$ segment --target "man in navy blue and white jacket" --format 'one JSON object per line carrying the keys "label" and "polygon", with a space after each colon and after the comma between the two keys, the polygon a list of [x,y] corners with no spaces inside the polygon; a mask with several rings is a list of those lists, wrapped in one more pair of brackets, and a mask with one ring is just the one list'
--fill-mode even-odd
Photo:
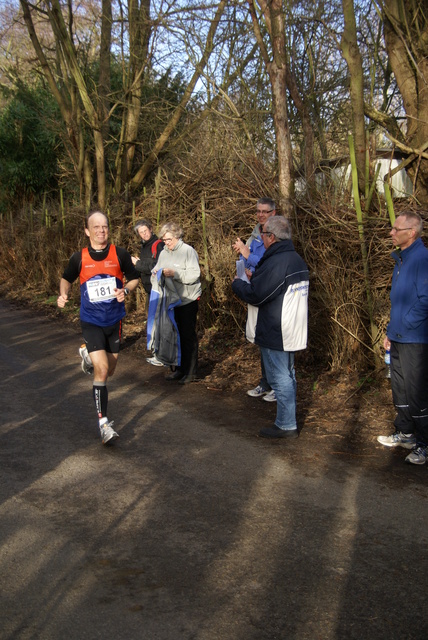
{"label": "man in navy blue and white jacket", "polygon": [[273,216],[266,221],[261,232],[265,248],[265,253],[259,262],[249,283],[237,278],[232,283],[233,292],[244,301],[258,308],[255,330],[255,343],[259,345],[268,382],[275,392],[277,399],[277,413],[274,426],[260,430],[260,436],[271,438],[298,438],[296,418],[296,382],[294,366],[294,352],[306,348],[307,342],[309,273],[305,262],[297,253],[291,240],[291,228],[288,220],[280,216]]}
{"label": "man in navy blue and white jacket", "polygon": [[390,295],[391,305],[390,319],[383,347],[391,351],[391,383],[393,400],[397,413],[394,423],[395,433],[389,436],[380,436],[376,439],[385,446],[394,447],[400,446],[413,451],[406,458],[406,462],[422,465],[428,460],[428,250],[422,242],[423,221],[420,215],[411,211],[405,211],[398,216],[390,233],[396,250],[391,254],[395,262]]}

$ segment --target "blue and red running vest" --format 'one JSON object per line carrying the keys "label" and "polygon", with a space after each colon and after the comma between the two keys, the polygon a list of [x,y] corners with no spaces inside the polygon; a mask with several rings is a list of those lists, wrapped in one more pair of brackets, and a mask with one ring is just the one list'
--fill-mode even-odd
{"label": "blue and red running vest", "polygon": [[87,248],[82,249],[82,261],[80,275],[80,284],[81,298],[80,317],[82,321],[105,327],[114,325],[125,316],[125,306],[123,302],[119,303],[114,295],[114,288],[123,288],[123,275],[117,254],[115,245],[110,245],[108,255],[104,260],[96,261],[92,259]]}

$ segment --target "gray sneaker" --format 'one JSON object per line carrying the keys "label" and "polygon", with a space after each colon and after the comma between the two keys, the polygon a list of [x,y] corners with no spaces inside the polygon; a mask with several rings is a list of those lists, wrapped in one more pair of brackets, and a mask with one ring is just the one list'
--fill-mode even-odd
{"label": "gray sneaker", "polygon": [[100,427],[101,438],[103,445],[110,444],[119,437],[112,427],[115,421],[111,421]]}
{"label": "gray sneaker", "polygon": [[405,434],[397,431],[393,434],[389,436],[378,436],[377,441],[381,444],[385,446],[391,447],[395,447],[400,446],[406,449],[413,449],[416,444],[416,439],[414,434]]}
{"label": "gray sneaker", "polygon": [[266,395],[264,395],[263,400],[267,402],[276,402],[277,400],[276,395],[274,390],[272,388],[272,390],[266,393]]}
{"label": "gray sneaker", "polygon": [[146,359],[147,362],[152,365],[161,367],[166,366],[156,357],[158,356],[154,355],[151,357]]}
{"label": "gray sneaker", "polygon": [[421,445],[416,447],[405,459],[406,462],[413,464],[422,465],[426,463],[428,458],[428,446]]}
{"label": "gray sneaker", "polygon": [[247,391],[247,395],[248,395],[252,397],[261,397],[269,393],[268,390],[264,389],[261,385],[257,385],[257,387],[253,389]]}
{"label": "gray sneaker", "polygon": [[83,344],[79,349],[79,354],[82,359],[81,366],[83,372],[88,375],[92,375],[93,373],[93,364],[87,349],[86,345]]}

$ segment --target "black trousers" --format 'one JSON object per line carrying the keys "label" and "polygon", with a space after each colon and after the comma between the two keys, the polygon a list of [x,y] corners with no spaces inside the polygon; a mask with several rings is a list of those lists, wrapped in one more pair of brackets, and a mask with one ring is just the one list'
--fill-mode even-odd
{"label": "black trousers", "polygon": [[414,433],[418,444],[428,446],[428,344],[420,344],[414,343],[410,344],[391,342],[391,383],[393,400],[397,413],[394,423],[396,430],[405,433]]}
{"label": "black trousers", "polygon": [[174,312],[180,338],[181,352],[181,363],[179,370],[185,375],[196,375],[198,360],[198,343],[196,331],[196,327],[198,308],[198,299],[187,304],[175,307]]}

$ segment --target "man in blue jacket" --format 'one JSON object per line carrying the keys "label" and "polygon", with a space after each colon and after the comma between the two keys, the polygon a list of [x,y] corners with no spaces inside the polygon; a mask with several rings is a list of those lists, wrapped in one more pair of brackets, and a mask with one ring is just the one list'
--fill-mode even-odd
{"label": "man in blue jacket", "polygon": [[406,462],[421,465],[425,464],[428,458],[428,250],[422,242],[423,223],[419,214],[406,210],[396,220],[390,234],[397,249],[391,254],[395,261],[390,295],[391,305],[390,319],[384,344],[385,349],[391,349],[391,383],[393,400],[397,413],[394,423],[395,433],[389,436],[378,436],[377,441],[385,446],[393,447],[400,446],[413,451],[405,457]]}
{"label": "man in blue jacket", "polygon": [[[260,232],[264,225],[270,217],[276,215],[276,208],[275,201],[269,197],[262,197],[258,199],[256,212],[257,216],[257,223],[254,228],[249,239],[245,243],[238,237],[232,247],[240,256],[244,263],[246,270],[252,273],[263,255],[265,251],[264,243]],[[261,377],[256,387],[247,391],[248,396],[259,398],[263,396],[263,400],[270,402],[276,402],[275,392],[271,389],[267,380],[262,359],[261,357]]]}
{"label": "man in blue jacket", "polygon": [[255,343],[259,345],[268,382],[277,396],[277,413],[274,426],[262,429],[258,435],[268,438],[298,438],[296,418],[296,381],[294,367],[294,352],[307,348],[308,295],[309,277],[307,266],[303,260],[297,253],[291,240],[291,229],[288,220],[281,216],[273,216],[264,223],[261,233],[266,251],[257,265],[249,283],[237,278],[232,283],[233,292],[244,301],[258,308],[255,336]]}

